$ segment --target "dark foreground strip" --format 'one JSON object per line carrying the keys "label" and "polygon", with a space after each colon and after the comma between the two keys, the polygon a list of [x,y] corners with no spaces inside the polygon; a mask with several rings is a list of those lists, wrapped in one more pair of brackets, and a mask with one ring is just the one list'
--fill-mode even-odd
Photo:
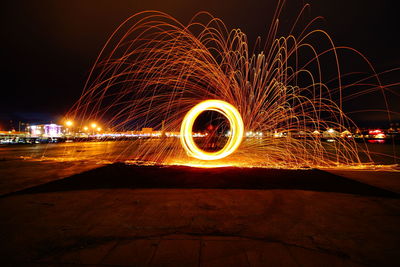
{"label": "dark foreground strip", "polygon": [[167,188],[194,189],[232,189],[265,190],[277,189],[290,190],[306,190],[311,191],[344,193],[357,195],[396,198],[400,198],[399,194],[323,171],[314,169],[310,170],[287,170],[281,169],[247,168],[228,167],[222,168],[197,168],[177,166],[133,166],[117,163],[85,172],[62,179],[22,190],[8,195],[19,194],[27,194],[82,190],[125,188],[133,189],[146,188]]}

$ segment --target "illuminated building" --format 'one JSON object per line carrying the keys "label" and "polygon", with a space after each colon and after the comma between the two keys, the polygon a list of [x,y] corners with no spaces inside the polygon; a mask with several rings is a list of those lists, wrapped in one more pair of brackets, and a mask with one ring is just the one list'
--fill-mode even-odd
{"label": "illuminated building", "polygon": [[30,135],[30,136],[35,137],[47,137],[45,138],[61,137],[62,135],[62,127],[61,125],[53,124],[42,124],[40,125],[32,125],[28,127]]}
{"label": "illuminated building", "polygon": [[371,138],[378,139],[382,139],[386,138],[386,137],[385,133],[381,130],[379,129],[375,129],[377,130],[370,130],[368,133],[368,137]]}
{"label": "illuminated building", "polygon": [[322,137],[325,138],[335,138],[340,137],[340,133],[337,131],[331,128],[328,129],[322,133]]}

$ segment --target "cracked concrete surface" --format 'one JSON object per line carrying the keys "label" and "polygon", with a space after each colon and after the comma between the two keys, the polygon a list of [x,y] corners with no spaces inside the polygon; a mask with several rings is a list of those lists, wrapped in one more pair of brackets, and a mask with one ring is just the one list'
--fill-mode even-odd
{"label": "cracked concrete surface", "polygon": [[[194,188],[186,179],[183,188],[171,187],[155,188],[146,184],[138,184],[132,181],[133,186],[110,187],[100,186],[103,179],[113,180],[117,185],[119,168],[125,169],[132,175],[130,179],[145,179],[141,170],[137,173],[134,167],[108,166],[94,171],[61,180],[57,183],[44,185],[0,198],[1,260],[3,266],[204,266],[399,266],[400,222],[400,200],[397,194],[377,188],[365,187],[359,182],[351,184],[324,173],[317,173],[321,184],[330,179],[346,187],[343,193],[339,187],[332,192],[320,191],[315,186],[308,188],[298,182],[298,188],[287,189],[284,185],[274,186],[273,179],[260,188],[224,188],[224,180],[229,182],[229,175],[247,173],[247,177],[232,177],[232,183],[251,181],[258,186],[264,184],[253,179],[254,173],[246,170],[218,171],[216,177],[212,176],[212,170],[206,170],[210,179],[203,179],[207,187],[212,179],[218,179],[218,187],[202,188],[198,180]],[[261,170],[257,179],[267,179],[280,173],[269,170]],[[180,181],[179,175],[190,175],[192,171],[188,168],[168,179]],[[171,173],[160,167],[157,171],[151,168],[152,175]],[[95,182],[97,178],[98,186],[88,187],[85,181],[90,184]],[[202,172],[195,175],[197,179],[206,173]],[[282,173],[282,181],[285,174],[290,178],[291,173]],[[228,172],[227,181],[222,178]],[[305,173],[304,179],[313,172]],[[349,185],[353,191],[349,192]]]}

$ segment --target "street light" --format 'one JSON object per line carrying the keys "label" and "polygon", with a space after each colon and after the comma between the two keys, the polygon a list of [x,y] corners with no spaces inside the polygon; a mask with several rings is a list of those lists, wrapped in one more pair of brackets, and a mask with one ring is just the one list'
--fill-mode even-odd
{"label": "street light", "polygon": [[84,131],[88,131],[88,127],[86,126],[84,126],[83,129]]}
{"label": "street light", "polygon": [[65,124],[66,124],[67,127],[71,127],[73,125],[73,121],[69,120],[67,120]]}
{"label": "street light", "polygon": [[97,124],[96,123],[92,123],[91,126],[94,130],[97,126]]}
{"label": "street light", "polygon": [[100,132],[101,131],[101,127],[98,127],[97,130],[98,131]]}
{"label": "street light", "polygon": [[66,133],[67,135],[71,135],[71,129],[73,125],[73,121],[72,120],[68,120],[65,122],[66,128]]}

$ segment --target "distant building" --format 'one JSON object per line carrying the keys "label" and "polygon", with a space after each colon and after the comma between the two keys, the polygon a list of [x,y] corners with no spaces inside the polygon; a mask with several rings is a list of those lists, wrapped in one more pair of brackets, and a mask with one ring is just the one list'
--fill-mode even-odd
{"label": "distant building", "polygon": [[322,137],[325,138],[336,138],[340,137],[340,133],[337,131],[331,128],[328,129],[322,133]]}
{"label": "distant building", "polygon": [[62,127],[61,125],[53,124],[42,124],[40,125],[33,125],[29,126],[29,130],[30,136],[35,137],[42,137],[46,138],[61,137],[62,135]]}
{"label": "distant building", "polygon": [[342,138],[352,138],[353,136],[351,132],[347,130],[346,130],[342,132],[341,135]]}

